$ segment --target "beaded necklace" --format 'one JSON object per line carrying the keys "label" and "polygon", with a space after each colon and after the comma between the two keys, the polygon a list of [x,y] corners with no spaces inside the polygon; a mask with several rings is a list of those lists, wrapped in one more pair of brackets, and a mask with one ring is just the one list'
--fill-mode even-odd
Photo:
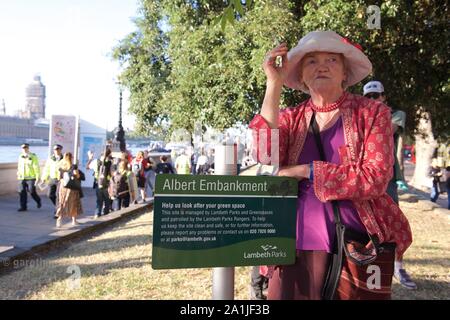
{"label": "beaded necklace", "polygon": [[345,99],[347,95],[346,91],[345,93],[341,95],[341,96],[337,101],[333,103],[322,107],[323,106],[317,106],[313,103],[312,98],[310,98],[309,103],[312,109],[316,112],[328,112],[337,109],[342,103]]}

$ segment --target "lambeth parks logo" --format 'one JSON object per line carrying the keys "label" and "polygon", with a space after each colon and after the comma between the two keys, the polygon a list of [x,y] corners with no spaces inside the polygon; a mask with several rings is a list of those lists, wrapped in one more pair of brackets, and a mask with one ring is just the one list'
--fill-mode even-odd
{"label": "lambeth parks logo", "polygon": [[287,257],[287,255],[285,251],[278,250],[278,247],[273,245],[267,244],[259,246],[262,250],[263,251],[259,250],[254,252],[244,252],[244,259],[250,259],[269,258],[283,258]]}

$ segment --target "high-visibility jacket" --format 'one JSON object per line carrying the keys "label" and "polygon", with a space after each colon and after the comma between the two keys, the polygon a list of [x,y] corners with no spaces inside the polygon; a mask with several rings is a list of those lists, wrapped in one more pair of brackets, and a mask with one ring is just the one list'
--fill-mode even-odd
{"label": "high-visibility jacket", "polygon": [[176,159],[175,164],[176,169],[178,174],[189,174],[190,172],[190,161],[188,156],[182,154]]}
{"label": "high-visibility jacket", "polygon": [[99,189],[100,188],[107,188],[112,174],[112,164],[113,166],[112,160],[110,157],[106,158],[103,156],[101,158],[97,160],[97,164],[94,168],[94,176],[97,181]]}
{"label": "high-visibility jacket", "polygon": [[62,162],[63,156],[57,157],[53,154],[51,157],[47,159],[41,179],[44,181],[55,180],[59,180],[60,178],[60,174],[59,169]]}
{"label": "high-visibility jacket", "polygon": [[18,180],[30,180],[34,179],[38,180],[40,175],[40,170],[38,158],[35,153],[28,153],[28,155],[21,154],[19,157],[18,162],[18,167],[17,174]]}

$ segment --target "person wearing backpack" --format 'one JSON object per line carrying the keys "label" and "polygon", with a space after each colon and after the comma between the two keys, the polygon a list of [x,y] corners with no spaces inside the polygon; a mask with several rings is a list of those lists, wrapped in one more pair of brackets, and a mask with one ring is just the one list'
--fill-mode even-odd
{"label": "person wearing backpack", "polygon": [[132,165],[132,171],[135,175],[137,180],[137,185],[141,195],[142,201],[145,202],[146,195],[145,190],[146,178],[145,173],[145,169],[149,167],[150,165],[147,159],[145,159],[143,151],[139,151],[136,156],[134,160],[133,158]]}
{"label": "person wearing backpack", "polygon": [[145,168],[144,166],[144,172],[146,181],[145,184],[145,189],[146,195],[151,197],[154,192],[155,176],[156,176],[154,163],[148,151],[144,151],[144,157],[147,161],[147,164]]}
{"label": "person wearing backpack", "polygon": [[114,172],[110,181],[109,190],[109,194],[115,205],[116,210],[120,210],[122,208],[128,208],[130,201],[130,191],[128,183],[128,179],[130,172],[128,169],[128,164],[124,161],[120,161],[118,165],[118,169]]}
{"label": "person wearing backpack", "polygon": [[155,170],[156,174],[174,174],[175,172],[171,163],[166,161],[168,160],[167,156],[164,156],[164,155],[160,157],[160,163],[158,163]]}
{"label": "person wearing backpack", "polygon": [[104,215],[108,214],[111,210],[111,200],[108,193],[109,182],[111,178],[112,166],[112,162],[111,151],[108,147],[103,155],[98,159],[97,164],[94,168],[94,175],[97,182],[96,197],[97,195],[97,203],[96,210],[94,218],[97,218],[102,215],[102,210]]}

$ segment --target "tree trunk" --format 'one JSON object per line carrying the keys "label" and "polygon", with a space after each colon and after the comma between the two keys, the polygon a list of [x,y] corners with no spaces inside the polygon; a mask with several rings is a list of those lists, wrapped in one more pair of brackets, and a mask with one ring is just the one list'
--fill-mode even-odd
{"label": "tree trunk", "polygon": [[425,191],[429,191],[430,187],[430,179],[428,174],[435,149],[437,146],[437,142],[434,137],[432,132],[431,119],[429,114],[422,111],[417,111],[420,113],[420,117],[415,136],[415,145],[416,161],[414,174],[412,179],[409,184],[418,189]]}

